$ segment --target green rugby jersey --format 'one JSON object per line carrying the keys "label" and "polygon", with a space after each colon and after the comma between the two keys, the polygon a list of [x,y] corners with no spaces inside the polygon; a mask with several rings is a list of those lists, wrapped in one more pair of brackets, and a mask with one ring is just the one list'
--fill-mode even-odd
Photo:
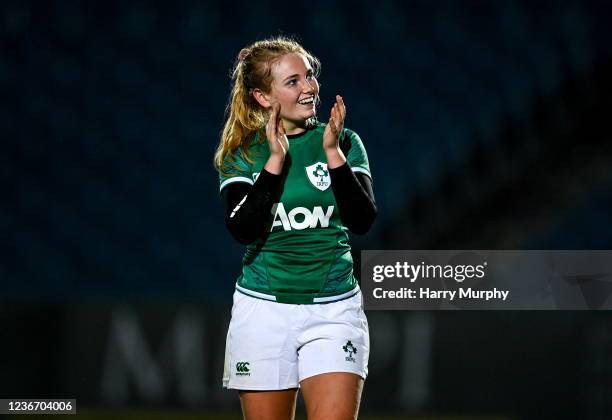
{"label": "green rugby jersey", "polygon": [[[300,304],[330,302],[348,297],[357,292],[357,282],[353,274],[353,262],[348,241],[347,228],[342,225],[327,166],[327,160],[322,146],[325,124],[320,124],[316,127],[289,139],[289,152],[284,164],[286,176],[280,201],[274,205],[266,228],[269,233],[266,239],[260,239],[248,245],[243,260],[242,272],[237,281],[237,290],[252,296],[279,302]],[[227,157],[224,166],[226,176],[220,173],[220,190],[232,182],[244,182],[252,185],[268,160],[270,154],[267,138],[261,143],[256,135],[251,143],[249,151],[253,163],[249,163],[238,148],[233,161]],[[364,173],[371,177],[367,155],[361,139],[355,132],[345,128],[340,136],[340,145],[353,171]]]}

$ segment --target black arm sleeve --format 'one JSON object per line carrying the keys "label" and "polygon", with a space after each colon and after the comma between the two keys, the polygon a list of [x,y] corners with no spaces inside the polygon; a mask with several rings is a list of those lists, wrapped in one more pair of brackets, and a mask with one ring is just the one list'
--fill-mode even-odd
{"label": "black arm sleeve", "polygon": [[263,168],[253,186],[241,182],[228,185],[221,192],[221,199],[224,206],[225,222],[228,229],[234,238],[239,242],[246,245],[253,242],[263,235],[266,224],[271,216],[271,210],[274,203],[279,201],[281,193],[282,176],[271,174]]}
{"label": "black arm sleeve", "polygon": [[377,210],[375,202],[371,179],[367,175],[360,173],[354,174],[347,162],[341,166],[333,169],[329,169],[332,182],[332,189],[338,205],[341,219],[343,224],[352,232],[358,234],[365,234],[371,227],[377,214]]}

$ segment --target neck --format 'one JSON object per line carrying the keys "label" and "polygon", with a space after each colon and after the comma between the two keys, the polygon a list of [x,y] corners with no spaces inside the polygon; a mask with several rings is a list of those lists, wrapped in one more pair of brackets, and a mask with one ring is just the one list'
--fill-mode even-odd
{"label": "neck", "polygon": [[285,129],[286,134],[291,135],[295,134],[299,134],[305,131],[306,129],[306,121],[294,121],[283,119],[283,125]]}

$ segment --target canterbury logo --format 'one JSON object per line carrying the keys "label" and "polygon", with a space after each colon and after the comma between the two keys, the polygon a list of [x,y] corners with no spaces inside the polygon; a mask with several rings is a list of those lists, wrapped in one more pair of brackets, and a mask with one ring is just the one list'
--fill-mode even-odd
{"label": "canterbury logo", "polygon": [[249,362],[239,362],[237,363],[236,364],[236,369],[237,375],[250,375],[249,364]]}

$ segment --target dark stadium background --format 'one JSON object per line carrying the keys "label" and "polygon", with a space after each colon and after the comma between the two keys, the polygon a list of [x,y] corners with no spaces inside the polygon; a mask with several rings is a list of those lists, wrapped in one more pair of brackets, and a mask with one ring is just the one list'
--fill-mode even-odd
{"label": "dark stadium background", "polygon": [[[236,394],[220,389],[225,331],[242,250],[224,228],[213,159],[230,85],[228,74],[237,52],[249,42],[275,34],[294,35],[323,61],[321,118],[326,119],[334,94],[343,94],[348,107],[346,126],[360,133],[369,153],[379,211],[374,229],[364,237],[352,237],[356,249],[612,249],[612,146],[611,142],[612,24],[610,2],[557,1],[462,1],[230,2],[58,1],[10,0],[0,3],[1,180],[0,240],[0,397],[77,398],[80,415],[87,418],[240,418]],[[369,312],[372,342],[370,371],[361,408],[362,418],[609,418],[612,414],[612,316],[609,312],[533,311],[404,312]]]}

